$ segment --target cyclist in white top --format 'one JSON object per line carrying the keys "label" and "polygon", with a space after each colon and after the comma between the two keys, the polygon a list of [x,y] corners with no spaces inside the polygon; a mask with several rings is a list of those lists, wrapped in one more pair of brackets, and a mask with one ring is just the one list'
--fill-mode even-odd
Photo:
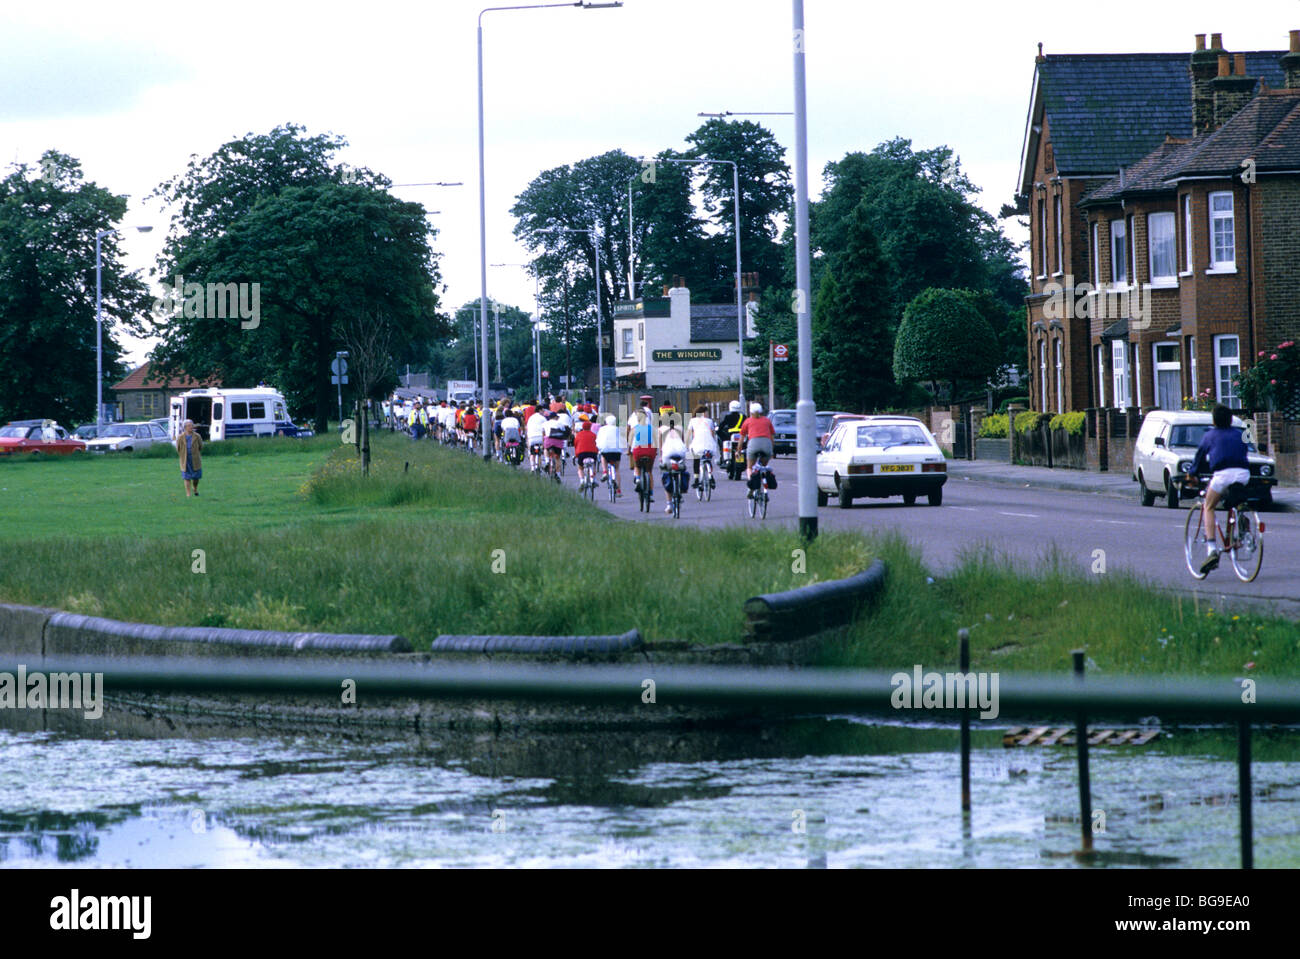
{"label": "cyclist in white top", "polygon": [[540,466],[540,461],[543,445],[547,430],[547,420],[540,408],[530,416],[526,425],[526,440],[529,454],[530,468],[537,470]]}
{"label": "cyclist in white top", "polygon": [[696,408],[694,415],[687,425],[686,439],[693,459],[693,487],[699,488],[700,464],[706,453],[716,462],[719,456],[716,433],[716,426],[710,417],[706,406],[702,405]]}
{"label": "cyclist in white top", "polygon": [[616,481],[616,493],[621,494],[621,457],[623,448],[617,425],[617,418],[612,414],[605,417],[604,424],[597,432],[596,437],[597,448],[600,453],[603,462],[614,466]]}
{"label": "cyclist in white top", "polygon": [[[672,476],[669,470],[672,461],[683,463],[688,451],[687,447],[679,431],[675,428],[669,428],[663,436],[660,450],[663,486],[668,493],[671,489]],[[665,512],[672,512],[671,495],[665,506]],[[680,483],[685,479],[679,479]]]}

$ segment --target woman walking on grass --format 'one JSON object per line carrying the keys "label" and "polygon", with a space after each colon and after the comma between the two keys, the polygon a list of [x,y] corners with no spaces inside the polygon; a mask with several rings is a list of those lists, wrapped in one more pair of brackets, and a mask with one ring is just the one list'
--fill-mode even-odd
{"label": "woman walking on grass", "polygon": [[183,431],[177,442],[180,466],[185,484],[187,498],[191,495],[198,496],[198,486],[202,475],[201,458],[202,438],[195,430],[193,421],[186,419],[183,425]]}

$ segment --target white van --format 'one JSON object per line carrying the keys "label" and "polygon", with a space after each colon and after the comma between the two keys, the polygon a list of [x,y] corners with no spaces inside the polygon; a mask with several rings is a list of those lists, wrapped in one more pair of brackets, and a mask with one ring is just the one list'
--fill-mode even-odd
{"label": "white van", "polygon": [[[1157,497],[1163,495],[1168,508],[1177,509],[1183,496],[1194,496],[1196,492],[1184,490],[1184,473],[1190,469],[1202,438],[1213,425],[1211,412],[1202,411],[1175,411],[1153,410],[1145,418],[1133,447],[1132,479],[1138,483],[1142,506],[1152,506]],[[1272,488],[1277,485],[1275,459],[1256,448],[1251,439],[1254,427],[1246,437],[1251,478],[1248,487],[1249,501],[1267,507],[1272,501]],[[1247,424],[1234,414],[1232,426],[1245,432]]]}
{"label": "white van", "polygon": [[259,387],[246,389],[208,388],[193,389],[171,399],[168,433],[174,442],[180,434],[185,420],[192,420],[198,433],[208,442],[247,436],[310,436],[312,431],[294,425],[287,414],[287,406],[283,395],[270,388]]}

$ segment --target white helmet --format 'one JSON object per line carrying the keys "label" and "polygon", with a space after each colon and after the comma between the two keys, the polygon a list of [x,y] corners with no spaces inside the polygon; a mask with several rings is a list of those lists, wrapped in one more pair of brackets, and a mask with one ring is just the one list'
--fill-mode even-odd
{"label": "white helmet", "polygon": [[762,405],[758,402],[750,403],[750,411],[751,415],[761,415],[763,411]]}
{"label": "white helmet", "polygon": [[605,417],[605,425],[613,426],[617,424],[617,420],[616,416],[611,414]]}
{"label": "white helmet", "polygon": [[741,409],[741,404],[738,399],[730,402],[729,407],[729,412],[739,412]]}

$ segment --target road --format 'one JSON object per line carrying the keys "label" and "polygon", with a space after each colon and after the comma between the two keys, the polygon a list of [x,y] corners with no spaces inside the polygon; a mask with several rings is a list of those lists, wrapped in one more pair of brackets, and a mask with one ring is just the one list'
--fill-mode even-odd
{"label": "road", "polygon": [[[903,506],[901,499],[855,501],[849,510],[838,509],[836,498],[818,511],[819,529],[901,533],[920,549],[925,564],[940,573],[956,564],[962,552],[987,544],[1000,553],[1033,564],[1054,547],[1091,576],[1103,558],[1106,572],[1133,572],[1160,587],[1198,595],[1219,609],[1231,603],[1267,608],[1300,619],[1300,512],[1263,512],[1266,547],[1262,571],[1252,584],[1238,582],[1226,557],[1218,570],[1199,583],[1188,574],[1181,545],[1187,509],[1142,508],[1129,488],[1124,494],[1009,487],[974,478],[952,476],[945,486],[943,506]],[[640,512],[629,472],[623,469],[625,495],[611,505],[603,488],[597,490],[597,505],[631,521],[686,524],[708,527],[741,524],[797,527],[797,489],[794,458],[780,457],[774,466],[780,487],[772,493],[766,521],[747,518],[744,484],[720,476],[711,503],[698,503],[693,492],[686,498],[678,521],[664,512],[664,498],[656,473],[656,500],[649,514]],[[571,467],[564,483],[576,490],[577,480]]]}

